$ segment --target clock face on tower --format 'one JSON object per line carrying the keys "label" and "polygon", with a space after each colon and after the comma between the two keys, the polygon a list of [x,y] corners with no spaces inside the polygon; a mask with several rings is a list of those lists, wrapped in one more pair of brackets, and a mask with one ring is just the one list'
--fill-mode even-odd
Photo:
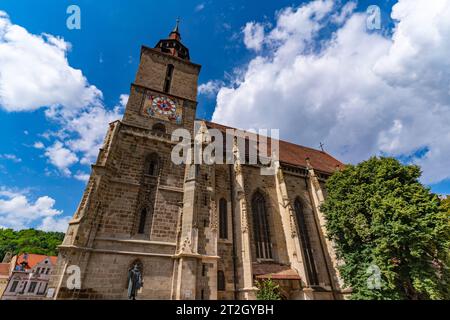
{"label": "clock face on tower", "polygon": [[170,98],[159,96],[157,96],[153,98],[152,103],[152,109],[158,113],[164,115],[170,116],[174,116],[176,113],[176,103],[172,100]]}
{"label": "clock face on tower", "polygon": [[175,100],[165,96],[159,95],[155,95],[148,93],[145,98],[143,111],[146,115],[167,121],[171,121],[181,124],[182,120],[182,109],[179,105]]}

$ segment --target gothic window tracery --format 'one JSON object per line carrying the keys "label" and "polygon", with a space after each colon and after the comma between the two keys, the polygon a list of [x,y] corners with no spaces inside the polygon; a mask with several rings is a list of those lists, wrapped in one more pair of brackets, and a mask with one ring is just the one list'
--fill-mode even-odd
{"label": "gothic window tracery", "polygon": [[253,195],[252,202],[252,210],[253,224],[254,238],[256,249],[256,257],[259,259],[272,259],[272,246],[269,227],[268,217],[265,198],[263,194],[259,190]]}

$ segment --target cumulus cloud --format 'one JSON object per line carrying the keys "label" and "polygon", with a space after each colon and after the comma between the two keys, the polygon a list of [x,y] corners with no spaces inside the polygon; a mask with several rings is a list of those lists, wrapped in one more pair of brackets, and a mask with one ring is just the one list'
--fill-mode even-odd
{"label": "cumulus cloud", "polygon": [[67,111],[81,108],[101,98],[101,92],[94,86],[90,85],[80,70],[70,67],[66,56],[70,48],[70,44],[59,38],[49,34],[33,35],[24,28],[11,22],[6,12],[0,11],[0,106],[7,111],[27,111],[54,105],[63,105]]}
{"label": "cumulus cloud", "polygon": [[243,30],[244,36],[244,43],[247,48],[250,49],[257,51],[261,50],[263,44],[264,38],[264,27],[262,24],[253,22],[248,22],[245,26]]}
{"label": "cumulus cloud", "polygon": [[29,227],[32,224],[41,224],[38,228],[42,227],[49,231],[65,231],[63,225],[68,221],[68,217],[61,217],[62,211],[54,208],[55,204],[55,200],[48,196],[42,196],[33,201],[28,198],[28,192],[23,190],[19,191],[2,186],[0,186],[0,225],[6,228],[11,228],[17,230]]}
{"label": "cumulus cloud", "polygon": [[46,148],[42,142],[35,142],[34,149],[45,149],[45,155],[51,164],[55,166],[66,176],[72,176],[69,168],[79,162],[86,165],[94,162],[106,132],[108,123],[116,120],[122,117],[123,109],[129,98],[125,93],[119,97],[119,104],[111,109],[104,106],[102,99],[102,92],[88,82],[81,71],[71,67],[67,59],[67,53],[71,49],[71,45],[63,39],[49,34],[36,35],[29,33],[25,28],[12,23],[6,12],[0,11],[0,107],[9,112],[28,111],[44,108],[47,119],[59,125],[60,129],[54,132],[47,132],[41,136],[51,141],[52,145]]}
{"label": "cumulus cloud", "polygon": [[70,172],[69,167],[78,161],[78,158],[75,153],[74,153],[63,145],[63,142],[57,141],[51,146],[46,149],[45,156],[47,156],[50,162],[60,170],[64,175],[69,176],[71,175],[71,170]]}
{"label": "cumulus cloud", "polygon": [[120,118],[122,114],[122,109],[118,107],[111,111],[99,107],[95,107],[82,113],[75,118],[68,120],[65,126],[66,131],[74,133],[76,138],[69,140],[67,144],[73,152],[81,153],[83,155],[80,161],[83,164],[90,164],[94,162],[98,154],[99,149],[101,146],[108,127],[108,123],[112,122]]}
{"label": "cumulus cloud", "polygon": [[39,230],[47,231],[66,232],[68,227],[69,222],[72,218],[67,216],[65,217],[58,218],[50,217],[46,217],[42,219],[42,223],[37,227]]}
{"label": "cumulus cloud", "polygon": [[[392,9],[392,17],[397,23],[390,36],[366,30],[366,14],[355,12],[351,4],[340,8],[332,0],[317,0],[296,8],[290,7],[280,11],[276,18],[276,24],[253,42],[244,42],[247,48],[261,51],[243,68],[239,79],[231,86],[222,86],[217,95],[217,104],[213,117],[214,121],[242,128],[281,128],[280,134],[283,138],[305,145],[316,147],[324,141],[326,150],[345,162],[358,162],[372,155],[387,155],[408,158],[410,162],[420,164],[424,172],[423,182],[433,183],[450,178],[450,129],[450,41],[450,2],[445,0],[430,1],[424,0],[399,0]],[[328,39],[323,39],[324,28],[335,30]]]}
{"label": "cumulus cloud", "polygon": [[87,173],[83,172],[79,171],[81,172],[76,172],[78,173],[74,175],[74,177],[75,179],[80,181],[83,182],[87,183],[90,177],[91,176]]}

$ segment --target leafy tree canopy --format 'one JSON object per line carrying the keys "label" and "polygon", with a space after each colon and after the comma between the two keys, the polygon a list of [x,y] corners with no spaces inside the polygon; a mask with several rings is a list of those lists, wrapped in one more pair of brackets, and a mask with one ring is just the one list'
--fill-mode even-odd
{"label": "leafy tree canopy", "polygon": [[275,283],[272,279],[269,279],[265,280],[257,281],[256,284],[257,288],[259,289],[257,293],[257,300],[281,300],[281,296],[279,288],[279,285]]}
{"label": "leafy tree canopy", "polygon": [[50,255],[57,255],[57,246],[62,243],[64,237],[64,233],[56,232],[46,232],[32,229],[28,229],[17,231],[10,229],[0,229],[0,263],[3,259],[4,255],[8,252],[12,252],[13,254],[17,254],[25,252],[30,253]]}
{"label": "leafy tree canopy", "polygon": [[352,288],[352,299],[450,299],[449,257],[450,231],[449,212],[444,210],[439,198],[418,181],[421,174],[419,167],[403,165],[395,159],[374,157],[355,166],[349,165],[343,171],[335,173],[327,182],[327,190],[328,196],[322,207],[327,223],[328,237],[335,242],[337,254],[343,263],[340,268],[340,272],[346,286]]}

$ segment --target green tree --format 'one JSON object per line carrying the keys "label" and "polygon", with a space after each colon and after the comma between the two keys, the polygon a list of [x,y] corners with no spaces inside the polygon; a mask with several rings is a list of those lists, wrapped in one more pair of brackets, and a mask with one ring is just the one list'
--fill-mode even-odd
{"label": "green tree", "polygon": [[272,279],[268,279],[264,280],[258,281],[256,283],[257,288],[259,289],[257,293],[257,299],[260,300],[281,300],[281,296],[279,288],[279,285],[275,283]]}
{"label": "green tree", "polygon": [[441,202],[442,209],[450,215],[450,195],[448,196],[444,199]]}
{"label": "green tree", "polygon": [[[439,198],[419,182],[420,170],[418,166],[405,166],[395,159],[374,157],[355,166],[349,165],[343,171],[337,172],[327,181],[327,198],[321,208],[327,220],[328,237],[335,242],[338,257],[343,261],[340,272],[346,286],[352,288],[352,299],[449,299],[450,281],[448,259],[450,236],[449,214],[442,209]],[[378,276],[379,271],[380,287],[373,285],[374,277]]]}
{"label": "green tree", "polygon": [[4,256],[7,252],[12,252],[13,254],[24,253],[22,252],[50,255],[57,255],[57,246],[61,244],[64,237],[64,233],[58,232],[46,232],[32,229],[28,229],[17,231],[10,229],[0,229],[0,262],[2,261]]}

